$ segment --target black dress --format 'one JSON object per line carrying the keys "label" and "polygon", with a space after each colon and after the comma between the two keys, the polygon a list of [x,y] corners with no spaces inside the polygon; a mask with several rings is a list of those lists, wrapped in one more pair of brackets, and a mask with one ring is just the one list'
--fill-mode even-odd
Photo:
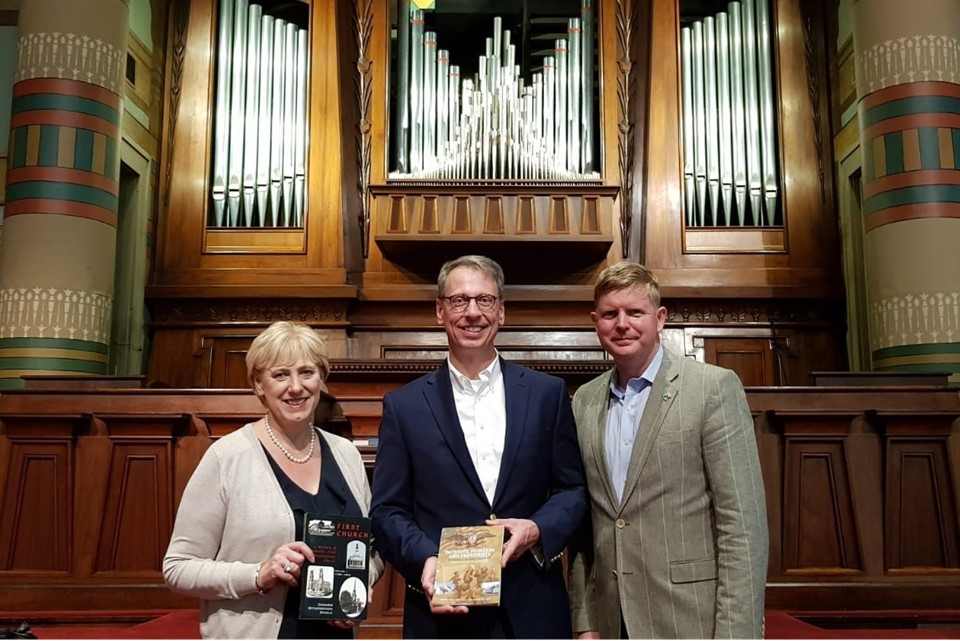
{"label": "black dress", "polygon": [[[295,540],[303,541],[304,517],[305,513],[336,516],[362,516],[361,510],[349,488],[333,455],[320,436],[321,479],[317,494],[313,495],[302,489],[287,476],[268,453],[267,458],[293,512],[295,523]],[[336,628],[323,621],[300,621],[299,610],[301,589],[299,585],[295,588],[289,588],[283,611],[283,618],[278,635],[278,639],[353,639],[353,630]]]}

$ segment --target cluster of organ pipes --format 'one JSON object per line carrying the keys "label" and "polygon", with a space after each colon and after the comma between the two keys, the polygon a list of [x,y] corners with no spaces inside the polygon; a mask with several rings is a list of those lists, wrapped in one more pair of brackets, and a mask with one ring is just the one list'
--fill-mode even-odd
{"label": "cluster of organ pipes", "polygon": [[687,226],[769,226],[782,224],[782,216],[778,214],[779,184],[772,59],[770,14],[768,0],[741,0],[729,2],[726,10],[681,28],[682,130],[684,169],[684,197]]}
{"label": "cluster of organ pipes", "polygon": [[461,78],[461,66],[452,63],[447,49],[439,48],[437,33],[425,29],[423,12],[408,2],[399,2],[397,46],[397,104],[393,110],[393,146],[391,179],[474,180],[578,180],[599,178],[599,161],[595,158],[594,77],[594,0],[581,0],[581,17],[566,20],[567,37],[552,41],[553,55],[543,57],[542,71],[533,73],[529,84],[525,84],[516,61],[516,47],[500,16],[493,18],[493,34],[486,39],[476,75]]}
{"label": "cluster of organ pipes", "polygon": [[288,21],[263,14],[263,8],[246,0],[221,0],[218,33],[211,227],[302,227],[306,205],[305,162],[308,135],[306,123],[307,31]]}

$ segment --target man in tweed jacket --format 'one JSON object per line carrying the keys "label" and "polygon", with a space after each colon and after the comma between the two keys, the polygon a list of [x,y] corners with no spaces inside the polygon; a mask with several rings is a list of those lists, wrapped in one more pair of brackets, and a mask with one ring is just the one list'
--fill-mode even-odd
{"label": "man in tweed jacket", "polygon": [[625,262],[608,267],[600,276],[594,292],[595,310],[591,314],[599,339],[616,364],[614,369],[578,388],[573,405],[591,502],[591,520],[573,549],[570,588],[574,632],[581,638],[760,638],[763,632],[764,594],[768,553],[768,537],[764,493],[752,420],[741,383],[734,372],[675,355],[663,348],[660,338],[666,316],[655,276],[641,264]]}

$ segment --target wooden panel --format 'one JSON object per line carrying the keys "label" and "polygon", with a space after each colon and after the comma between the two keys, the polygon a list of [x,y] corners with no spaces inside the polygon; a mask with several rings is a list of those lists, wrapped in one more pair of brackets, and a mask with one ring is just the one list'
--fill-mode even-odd
{"label": "wooden panel", "polygon": [[0,569],[25,572],[69,572],[71,543],[70,511],[70,450],[67,443],[15,443],[12,449],[7,490],[4,496],[2,513],[6,516],[0,530],[0,551],[2,562]]}
{"label": "wooden panel", "polygon": [[343,296],[354,297],[354,288],[345,286],[346,274],[343,265],[343,186],[341,168],[344,133],[339,99],[340,41],[355,37],[353,29],[338,29],[338,14],[348,10],[346,3],[310,2],[309,43],[308,117],[311,141],[307,166],[308,210],[303,231],[283,230],[206,231],[204,222],[208,219],[214,82],[216,0],[185,0],[171,4],[164,103],[167,107],[160,173],[160,211],[154,285],[186,289],[199,285],[258,288],[266,284],[314,286],[320,283],[341,286]]}
{"label": "wooden panel", "polygon": [[251,343],[257,332],[251,332],[249,336],[205,336],[201,339],[201,343],[205,349],[211,350],[211,364],[207,387],[220,389],[242,389],[250,387],[247,379],[245,357]]}
{"label": "wooden panel", "polygon": [[96,572],[159,572],[173,524],[172,512],[173,462],[170,452],[175,423],[180,417],[172,417],[166,420],[125,421],[127,425],[121,425],[122,419],[114,418],[108,424],[115,435],[111,455],[109,484],[99,541],[96,565]]}
{"label": "wooden panel", "polygon": [[374,598],[371,602],[369,614],[369,620],[381,624],[390,624],[399,626],[402,622],[403,608],[405,589],[405,583],[402,576],[391,566],[387,564],[385,574],[375,587]]}
{"label": "wooden panel", "polygon": [[715,234],[694,231],[685,242],[682,215],[682,180],[680,92],[678,0],[655,0],[650,3],[652,16],[649,46],[657,57],[649,72],[649,102],[637,106],[639,120],[646,109],[648,121],[644,209],[651,213],[645,218],[644,244],[633,253],[657,272],[668,295],[680,295],[706,287],[740,289],[740,295],[781,296],[803,291],[814,297],[837,296],[841,291],[833,194],[831,151],[829,140],[829,84],[824,63],[829,44],[823,37],[824,7],[819,3],[796,0],[772,0],[775,60],[779,154],[782,171],[782,200],[786,223],[781,237],[750,231],[723,232]]}
{"label": "wooden panel", "polygon": [[71,435],[76,424],[77,415],[40,416],[32,412],[26,412],[16,417],[4,417],[0,429],[5,457],[0,472],[4,477],[0,484],[4,494],[0,498],[0,573],[11,572],[14,576],[42,574],[62,575],[71,571],[71,553],[75,533],[72,526],[73,458]]}
{"label": "wooden panel", "polygon": [[704,338],[704,361],[733,370],[737,373],[744,386],[772,386],[780,384],[774,363],[774,354],[770,346],[771,340],[768,336],[763,338]]}
{"label": "wooden panel", "polygon": [[887,522],[887,567],[891,570],[912,571],[924,573],[933,568],[960,569],[960,540],[957,521],[956,502],[945,440],[940,440],[891,438],[887,445],[887,507],[890,516]]}
{"label": "wooden panel", "polygon": [[824,441],[802,438],[792,439],[788,433],[785,449],[784,518],[782,561],[784,573],[811,570],[821,573],[826,570],[861,570],[862,566],[848,479],[849,472],[844,457],[844,448],[840,439]]}
{"label": "wooden panel", "polygon": [[[929,387],[813,388],[749,388],[747,398],[755,418],[771,535],[768,606],[809,609],[868,609],[878,607],[953,607],[960,597],[958,558],[957,468],[960,463],[960,398],[954,389]],[[204,450],[215,439],[263,412],[260,403],[248,390],[46,389],[6,391],[0,398],[0,488],[0,601],[9,609],[75,609],[100,608],[192,607],[195,601],[172,594],[163,586],[159,566],[171,529],[175,503]],[[337,404],[342,415],[354,423],[354,437],[370,473],[377,451],[368,441],[376,432],[384,393],[420,375],[433,364],[395,363],[359,366],[341,373],[342,394]],[[368,629],[392,636],[398,630],[404,593],[402,579],[391,569],[377,588]],[[572,389],[604,368],[603,362],[546,363],[545,370],[566,377]],[[24,456],[40,456],[42,472],[24,481]],[[60,503],[36,516],[24,499]],[[66,555],[51,560],[49,552],[36,553],[37,541]],[[75,476],[59,472],[74,460]]]}

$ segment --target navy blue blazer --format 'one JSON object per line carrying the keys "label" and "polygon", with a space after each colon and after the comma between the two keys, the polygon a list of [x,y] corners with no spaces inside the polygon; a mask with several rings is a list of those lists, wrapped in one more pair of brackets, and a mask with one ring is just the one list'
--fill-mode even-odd
{"label": "navy blue blazer", "polygon": [[468,615],[432,615],[426,597],[419,592],[422,569],[427,558],[436,555],[442,527],[480,525],[489,517],[533,519],[540,529],[542,549],[524,555],[506,566],[502,578],[501,606],[516,638],[572,638],[571,619],[561,564],[549,562],[564,549],[586,513],[587,503],[584,473],[568,391],[563,380],[501,360],[506,406],[506,436],[498,482],[492,506],[483,490],[460,426],[447,364],[384,397],[378,451],[373,475],[371,517],[376,546],[382,557],[402,574],[408,585],[405,598],[404,638],[482,638],[489,635],[489,624],[497,609],[476,606]]}

